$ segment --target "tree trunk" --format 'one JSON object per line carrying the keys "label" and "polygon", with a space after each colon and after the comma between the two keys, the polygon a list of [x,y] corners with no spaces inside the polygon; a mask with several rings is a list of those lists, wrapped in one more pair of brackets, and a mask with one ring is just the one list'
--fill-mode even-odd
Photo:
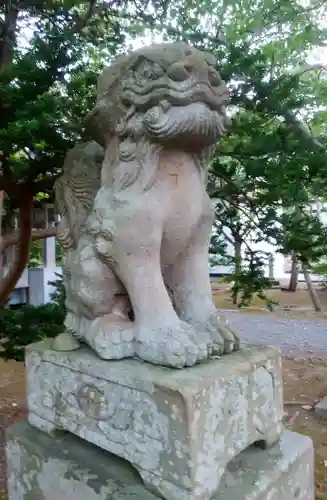
{"label": "tree trunk", "polygon": [[[241,250],[242,244],[242,240],[234,236],[234,247],[235,269],[235,283],[237,283],[242,272],[242,255]],[[235,291],[233,294],[233,304],[237,306],[238,300],[238,287],[236,284]]]}
{"label": "tree trunk", "polygon": [[33,195],[25,192],[21,194],[21,204],[19,208],[19,218],[20,224],[18,234],[19,239],[16,252],[14,258],[6,275],[2,279],[0,283],[0,308],[2,308],[6,305],[7,301],[17,282],[21,276],[27,264],[29,259],[31,243],[32,221]]}
{"label": "tree trunk", "polygon": [[290,292],[295,292],[297,288],[298,280],[298,273],[299,275],[298,268],[298,263],[297,258],[295,253],[293,251],[292,258],[292,262],[290,280],[288,290]]}
{"label": "tree trunk", "polygon": [[18,6],[8,2],[8,8],[4,19],[1,25],[0,34],[0,73],[6,69],[11,65],[12,61],[13,53],[15,42],[16,29],[19,10]]}
{"label": "tree trunk", "polygon": [[316,312],[321,312],[322,310],[322,306],[317,293],[313,286],[313,285],[307,266],[303,263],[302,268],[304,276],[308,289],[309,294],[312,301],[313,306]]}
{"label": "tree trunk", "polygon": [[[3,209],[4,195],[4,191],[0,191],[0,249],[3,244],[3,238],[2,234],[3,228],[2,229],[3,215]],[[2,276],[3,266],[3,252],[0,250],[0,277]]]}

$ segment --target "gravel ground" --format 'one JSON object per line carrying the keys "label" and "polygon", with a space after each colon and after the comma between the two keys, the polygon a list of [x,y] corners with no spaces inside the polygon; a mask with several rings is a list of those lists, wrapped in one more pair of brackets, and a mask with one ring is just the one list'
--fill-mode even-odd
{"label": "gravel ground", "polygon": [[246,342],[255,344],[260,343],[272,345],[281,348],[285,354],[294,355],[308,354],[320,357],[327,357],[327,320],[321,319],[302,319],[285,317],[279,317],[270,315],[250,314],[223,310],[222,313],[236,329],[242,333],[242,339]]}

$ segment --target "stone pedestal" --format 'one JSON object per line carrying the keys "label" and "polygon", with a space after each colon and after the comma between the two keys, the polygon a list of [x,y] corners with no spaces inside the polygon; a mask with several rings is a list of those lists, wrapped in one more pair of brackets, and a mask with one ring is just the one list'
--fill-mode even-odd
{"label": "stone pedestal", "polygon": [[315,412],[316,416],[322,419],[327,420],[327,396],[323,397],[315,407]]}
{"label": "stone pedestal", "polygon": [[[28,423],[19,423],[11,427],[7,433],[8,478],[9,500],[160,500],[156,495],[146,490],[137,472],[125,461],[68,433],[56,432],[53,438],[33,428]],[[279,443],[267,450],[261,450],[257,448],[250,448],[238,455],[228,466],[221,480],[219,489],[214,495],[212,500],[314,500],[313,446],[309,438],[285,430]],[[168,500],[180,500],[181,496],[170,496]]]}
{"label": "stone pedestal", "polygon": [[175,370],[133,360],[114,361],[110,362],[101,360],[88,347],[72,353],[56,352],[51,349],[51,339],[29,346],[26,359],[27,367],[29,424],[51,433],[57,429],[66,430],[93,444],[126,460],[135,467],[148,489],[161,495],[168,500],[209,500],[218,488],[228,463],[241,452],[254,443],[270,446],[278,440],[282,431],[283,406],[282,401],[281,361],[279,352],[273,348],[259,347],[245,347],[239,352],[183,370]]}

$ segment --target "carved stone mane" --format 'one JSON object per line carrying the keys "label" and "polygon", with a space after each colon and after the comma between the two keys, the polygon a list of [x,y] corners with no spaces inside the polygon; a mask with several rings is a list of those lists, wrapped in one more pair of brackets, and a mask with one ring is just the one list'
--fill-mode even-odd
{"label": "carved stone mane", "polygon": [[56,203],[56,208],[61,217],[57,237],[64,251],[77,248],[79,234],[86,220],[92,209],[95,196],[100,187],[101,168],[104,157],[104,149],[99,145],[95,141],[77,145],[67,153],[63,168],[63,174],[55,183],[54,188]]}
{"label": "carved stone mane", "polygon": [[183,43],[151,45],[120,58],[99,77],[97,104],[87,119],[87,127],[100,146],[92,143],[75,147],[67,156],[63,176],[56,184],[57,203],[61,218],[59,238],[66,255],[64,265],[67,293],[66,328],[92,347],[103,359],[117,359],[134,356],[153,363],[177,367],[190,366],[215,354],[221,355],[239,348],[238,335],[218,316],[212,298],[208,269],[208,249],[213,219],[211,203],[205,189],[207,163],[218,139],[224,134],[229,123],[225,111],[229,92],[216,70],[214,58]]}
{"label": "carved stone mane", "polygon": [[[195,137],[202,127],[211,127],[205,120],[201,121],[201,111],[194,108],[195,116],[191,115],[187,105],[193,102],[202,101],[212,106],[219,117],[212,115],[211,132],[208,136],[208,145],[201,143],[198,151],[192,152],[199,157],[200,163],[207,163],[213,150],[212,136],[223,135],[229,123],[223,108],[228,96],[226,87],[216,71],[216,59],[210,55],[202,53],[182,43],[156,45],[141,49],[128,56],[121,56],[111,67],[105,69],[98,82],[98,99],[95,107],[88,117],[86,123],[95,139],[106,148],[107,154],[102,174],[103,184],[112,186],[116,192],[126,189],[136,183],[140,191],[149,189],[154,181],[163,144],[178,132],[179,143],[184,138],[186,148],[192,128]],[[189,70],[200,58],[205,60],[207,74],[201,75],[197,71],[193,74]],[[208,79],[211,92],[207,88]]]}

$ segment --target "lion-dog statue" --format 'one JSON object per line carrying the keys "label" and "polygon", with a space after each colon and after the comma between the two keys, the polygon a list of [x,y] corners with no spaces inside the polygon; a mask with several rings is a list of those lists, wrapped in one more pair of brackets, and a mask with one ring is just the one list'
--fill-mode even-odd
{"label": "lion-dog statue", "polygon": [[217,141],[225,132],[229,123],[225,110],[228,99],[227,87],[218,74],[214,57],[183,43],[166,43],[149,46],[118,58],[99,78],[96,105],[87,118],[87,125],[95,141],[76,146],[67,155],[62,176],[55,184],[56,202],[61,219],[58,229],[58,238],[63,250],[63,270],[67,296],[66,329],[91,347],[102,359],[119,359],[135,356],[151,363],[181,368],[239,349],[239,336],[218,313],[212,299],[208,261],[208,250],[213,221],[212,204],[206,190],[206,173]]}

